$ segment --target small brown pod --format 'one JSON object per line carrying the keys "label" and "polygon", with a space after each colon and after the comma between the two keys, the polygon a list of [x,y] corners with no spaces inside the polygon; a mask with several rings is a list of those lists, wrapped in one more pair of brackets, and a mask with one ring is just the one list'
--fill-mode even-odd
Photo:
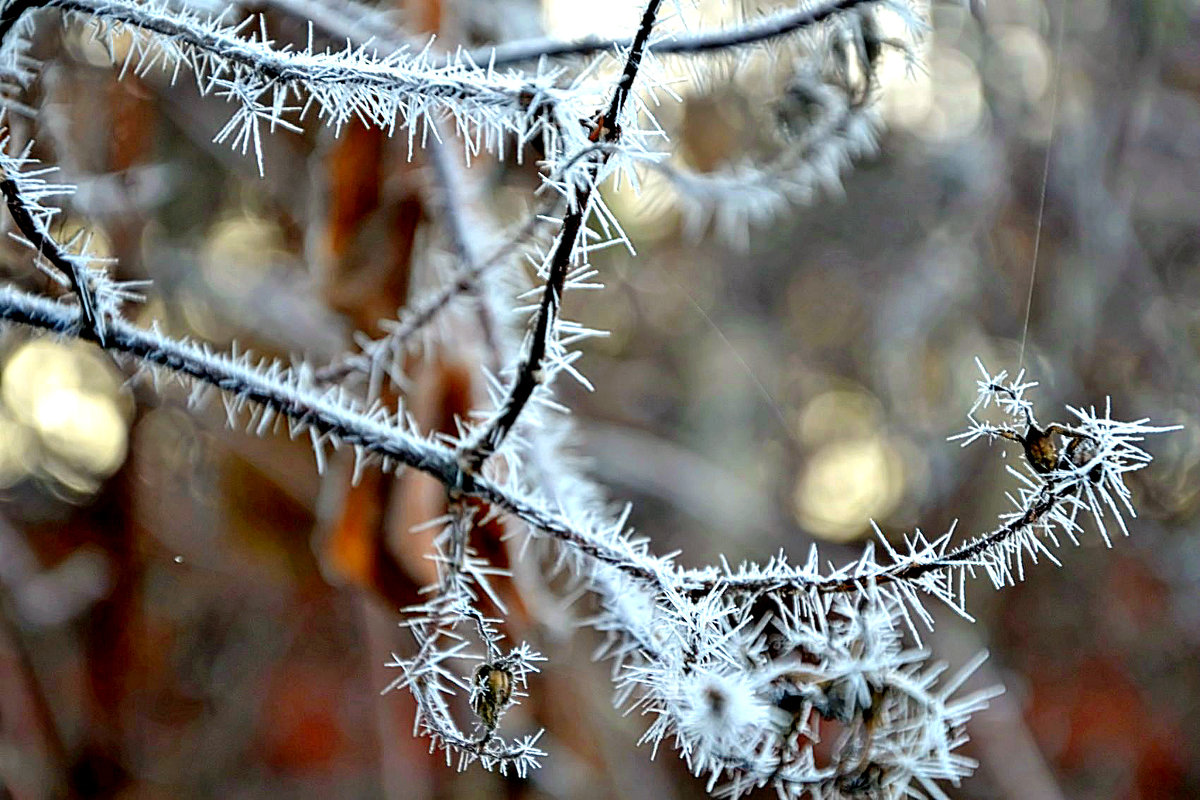
{"label": "small brown pod", "polygon": [[1048,473],[1057,468],[1059,463],[1059,451],[1054,439],[1054,433],[1041,430],[1031,424],[1028,428],[1022,441],[1027,461],[1038,473]]}
{"label": "small brown pod", "polygon": [[490,732],[497,727],[501,715],[511,700],[513,677],[509,670],[486,663],[477,668],[474,675],[474,689],[471,696],[472,708]]}

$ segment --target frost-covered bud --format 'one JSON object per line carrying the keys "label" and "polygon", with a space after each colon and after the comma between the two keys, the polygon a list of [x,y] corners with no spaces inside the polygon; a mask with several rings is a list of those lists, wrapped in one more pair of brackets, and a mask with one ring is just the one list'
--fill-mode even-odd
{"label": "frost-covered bud", "polygon": [[682,735],[695,741],[699,748],[724,755],[739,751],[747,745],[753,745],[771,724],[773,717],[773,708],[758,692],[747,673],[720,673],[712,671],[697,671],[685,677],[681,689],[679,729]]}
{"label": "frost-covered bud", "polygon": [[873,691],[867,679],[860,673],[853,673],[829,682],[823,689],[815,686],[811,701],[817,712],[827,719],[835,719],[844,723],[861,714],[867,716],[873,704]]}
{"label": "frost-covered bud", "polygon": [[[1077,437],[1068,445],[1066,453],[1067,459],[1074,468],[1087,468],[1095,460],[1098,453],[1097,443],[1092,439],[1087,437]],[[1102,466],[1097,463],[1088,469],[1088,478],[1093,482],[1098,482],[1102,477]]]}

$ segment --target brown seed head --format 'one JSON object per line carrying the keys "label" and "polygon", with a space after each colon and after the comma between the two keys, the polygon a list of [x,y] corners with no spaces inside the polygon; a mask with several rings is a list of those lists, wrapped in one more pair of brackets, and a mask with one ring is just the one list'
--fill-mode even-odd
{"label": "brown seed head", "polygon": [[477,668],[474,677],[474,688],[471,699],[472,708],[490,731],[495,729],[504,710],[511,701],[513,678],[512,673],[504,668],[485,663]]}

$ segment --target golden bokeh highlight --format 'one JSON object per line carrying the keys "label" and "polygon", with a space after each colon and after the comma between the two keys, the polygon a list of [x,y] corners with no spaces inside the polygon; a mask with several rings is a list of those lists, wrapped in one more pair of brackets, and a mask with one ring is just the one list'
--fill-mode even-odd
{"label": "golden bokeh highlight", "polygon": [[206,277],[216,288],[231,291],[243,291],[251,284],[261,278],[261,273],[273,266],[287,255],[283,232],[278,224],[258,216],[247,214],[229,217],[217,223],[207,237],[202,257]]}
{"label": "golden bokeh highlight", "polygon": [[58,389],[42,394],[35,409],[35,427],[46,447],[60,458],[97,477],[106,477],[116,471],[124,460],[127,430],[121,415],[112,399],[76,389]]}
{"label": "golden bokeh highlight", "polygon": [[31,425],[37,413],[38,404],[45,395],[60,389],[70,389],[102,395],[114,396],[120,388],[121,380],[111,365],[96,351],[81,342],[55,342],[47,338],[31,341],[18,348],[7,360],[0,375],[0,396],[10,413],[17,419]]}
{"label": "golden bokeh highlight", "polygon": [[859,539],[869,528],[871,520],[883,517],[895,507],[901,498],[904,485],[904,470],[903,461],[897,450],[882,436],[832,443],[824,446],[813,454],[795,487],[794,501],[797,520],[814,535],[830,541],[847,542]]}
{"label": "golden bokeh highlight", "polygon": [[881,423],[882,411],[878,402],[874,397],[864,392],[851,389],[836,389],[821,393],[807,404],[800,416],[798,433],[802,442],[811,447],[816,447],[837,437],[867,438],[875,435]]}
{"label": "golden bokeh highlight", "polygon": [[793,512],[798,522],[813,535],[829,541],[846,542],[857,540],[870,530],[871,521],[885,517],[895,509],[904,497],[907,481],[903,442],[887,435],[882,427],[883,413],[876,398],[864,391],[849,387],[829,390],[818,395],[806,405],[798,419],[798,439],[810,451],[805,467],[797,478],[793,492]]}
{"label": "golden bokeh highlight", "polygon": [[114,474],[125,460],[128,444],[127,398],[123,396],[121,375],[99,351],[81,342],[56,342],[47,337],[22,344],[8,357],[0,374],[0,487],[9,487],[27,478],[49,479],[76,494],[90,494],[97,490],[103,480]]}

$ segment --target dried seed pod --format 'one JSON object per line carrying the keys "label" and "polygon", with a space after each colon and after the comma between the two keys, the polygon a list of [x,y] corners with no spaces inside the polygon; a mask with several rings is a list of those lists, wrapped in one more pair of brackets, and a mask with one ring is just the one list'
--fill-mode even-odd
{"label": "dried seed pod", "polygon": [[474,684],[471,695],[471,706],[490,732],[497,727],[501,715],[511,700],[513,685],[513,675],[508,669],[485,662],[477,668],[474,675]]}
{"label": "dried seed pod", "polygon": [[1052,431],[1043,431],[1030,423],[1022,441],[1027,461],[1038,473],[1048,473],[1059,467],[1059,451]]}

